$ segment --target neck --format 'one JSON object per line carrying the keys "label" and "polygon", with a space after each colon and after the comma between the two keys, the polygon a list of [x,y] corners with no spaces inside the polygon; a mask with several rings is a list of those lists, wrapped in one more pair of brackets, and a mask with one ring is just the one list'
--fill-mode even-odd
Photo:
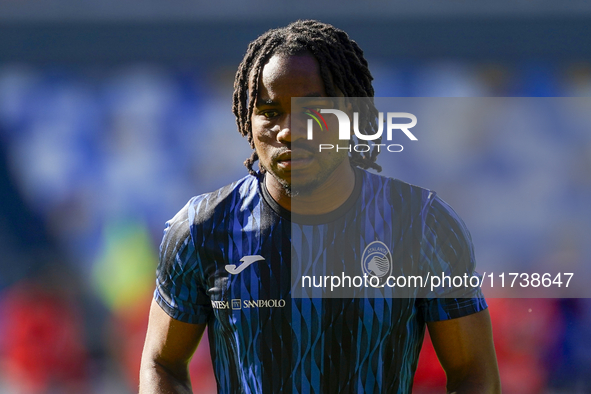
{"label": "neck", "polygon": [[265,184],[270,195],[279,205],[295,214],[304,215],[318,215],[332,212],[345,203],[352,193],[355,185],[355,173],[348,160],[344,160],[329,177],[325,182],[311,192],[303,195],[290,196],[281,184],[271,175],[265,177]]}

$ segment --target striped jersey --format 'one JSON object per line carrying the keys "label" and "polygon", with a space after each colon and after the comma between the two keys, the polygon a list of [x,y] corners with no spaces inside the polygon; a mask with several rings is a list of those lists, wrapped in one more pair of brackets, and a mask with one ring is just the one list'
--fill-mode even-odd
{"label": "striped jersey", "polygon": [[[313,217],[292,214],[275,202],[266,189],[263,175],[248,176],[216,191],[195,197],[167,224],[160,250],[155,299],[162,309],[173,318],[184,322],[207,325],[213,365],[219,393],[410,393],[427,322],[457,318],[481,311],[487,307],[479,287],[463,289],[420,287],[392,288],[384,285],[386,277],[409,279],[411,271],[424,279],[432,275],[477,275],[470,234],[457,214],[432,191],[397,180],[356,169],[355,187],[347,201],[333,212]],[[353,287],[347,291],[331,293],[330,284],[318,282],[328,276],[362,278],[364,274],[379,277],[381,288]]]}

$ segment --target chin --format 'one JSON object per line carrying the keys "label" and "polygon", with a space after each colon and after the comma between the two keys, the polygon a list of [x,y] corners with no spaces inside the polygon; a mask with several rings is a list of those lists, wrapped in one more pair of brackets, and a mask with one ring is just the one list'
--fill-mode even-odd
{"label": "chin", "polygon": [[294,185],[293,182],[290,186],[291,194],[292,197],[301,196],[305,196],[310,195],[320,187],[325,181],[325,180],[321,178],[317,178],[311,180],[306,183],[298,182]]}
{"label": "chin", "polygon": [[288,197],[306,196],[312,194],[318,187],[321,182],[317,179],[315,179],[304,184],[302,182],[298,182],[295,186],[291,180],[286,179],[279,176],[276,172],[272,171],[268,171],[276,180],[281,186]]}
{"label": "chin", "polygon": [[287,190],[291,191],[291,180],[281,176],[274,169],[270,171],[265,168],[265,171],[273,176],[274,179],[282,186],[284,190],[289,191]]}

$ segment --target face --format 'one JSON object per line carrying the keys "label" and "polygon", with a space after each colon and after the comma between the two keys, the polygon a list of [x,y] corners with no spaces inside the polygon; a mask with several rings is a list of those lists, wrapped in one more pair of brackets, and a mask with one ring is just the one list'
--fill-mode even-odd
{"label": "face", "polygon": [[[319,107],[327,107],[327,96],[317,60],[310,53],[300,55],[275,55],[271,57],[262,70],[258,85],[259,90],[252,116],[252,128],[254,144],[259,157],[260,165],[272,175],[273,179],[289,196],[310,194],[326,181],[342,163],[348,159],[348,150],[318,153],[319,143],[330,143],[336,145],[340,142],[336,133],[315,133],[314,140],[306,140],[306,118],[300,115],[305,109],[294,109],[295,114],[292,114],[291,97],[309,97],[313,106],[316,102]],[[329,123],[329,129],[338,130],[336,126],[331,128]]]}

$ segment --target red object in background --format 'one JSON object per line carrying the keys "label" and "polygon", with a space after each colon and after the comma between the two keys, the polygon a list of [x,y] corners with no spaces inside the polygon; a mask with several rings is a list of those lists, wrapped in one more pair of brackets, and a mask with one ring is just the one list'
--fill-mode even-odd
{"label": "red object in background", "polygon": [[547,372],[545,362],[549,352],[559,339],[562,323],[556,299],[487,299],[491,317],[496,351],[498,360],[503,392],[507,394],[533,394],[543,392],[547,385]]}
{"label": "red object in background", "polygon": [[[148,295],[143,302],[124,311],[116,312],[113,316],[110,326],[110,343],[113,356],[119,362],[131,392],[136,391],[139,384],[139,374],[141,359],[148,323],[148,313],[151,301]],[[203,394],[217,394],[217,387],[212,366],[206,331],[191,361],[189,369],[193,392]]]}
{"label": "red object in background", "polygon": [[108,333],[108,342],[111,354],[114,360],[119,364],[119,368],[126,381],[131,392],[136,391],[139,384],[139,374],[143,347],[148,324],[148,313],[151,300],[147,295],[142,303],[129,307],[124,310],[114,312],[109,322]]}
{"label": "red object in background", "polygon": [[446,380],[446,376],[444,371],[439,362],[429,336],[428,332],[426,332],[425,337],[420,355],[413,386],[413,393],[422,393],[445,392]]}
{"label": "red object in background", "polygon": [[[545,360],[548,352],[558,339],[562,323],[559,318],[556,300],[552,299],[487,299],[492,323],[494,340],[503,391],[506,394],[533,394],[542,392],[547,385]],[[427,331],[421,352],[413,386],[413,393],[445,392],[446,377],[437,357]]]}
{"label": "red object in background", "polygon": [[67,392],[85,392],[87,356],[82,339],[81,325],[76,311],[68,301],[44,288],[31,283],[20,283],[3,294],[2,308],[4,316],[2,345],[0,349],[2,367],[4,374],[3,378],[20,393],[44,393],[53,388],[58,388]]}
{"label": "red object in background", "polygon": [[200,344],[195,353],[190,365],[190,371],[193,393],[212,394],[217,394],[217,384],[214,375],[210,352],[209,344],[206,330]]}

